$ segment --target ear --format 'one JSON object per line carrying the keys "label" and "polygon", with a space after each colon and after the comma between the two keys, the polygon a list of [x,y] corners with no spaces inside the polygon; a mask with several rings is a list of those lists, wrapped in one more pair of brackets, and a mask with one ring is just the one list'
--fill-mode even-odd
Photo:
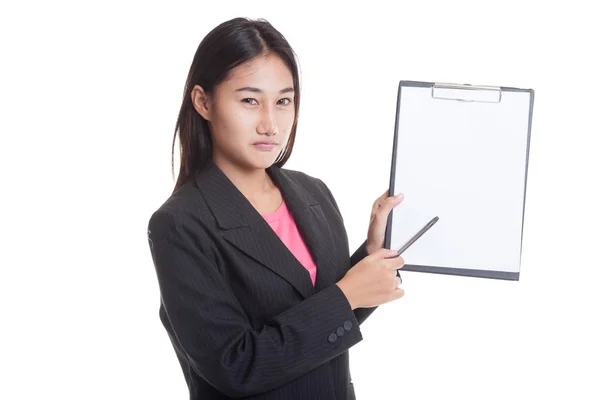
{"label": "ear", "polygon": [[210,121],[210,112],[212,108],[210,105],[210,99],[208,95],[200,85],[195,85],[191,93],[191,97],[192,103],[195,109],[205,120]]}

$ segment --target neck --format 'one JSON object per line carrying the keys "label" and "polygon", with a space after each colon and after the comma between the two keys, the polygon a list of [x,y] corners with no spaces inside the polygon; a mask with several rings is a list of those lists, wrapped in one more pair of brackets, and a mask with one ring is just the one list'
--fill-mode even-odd
{"label": "neck", "polygon": [[219,160],[214,160],[214,162],[240,191],[247,198],[252,199],[263,196],[266,194],[271,193],[275,186],[265,168],[249,169],[244,169],[237,165],[227,161]]}

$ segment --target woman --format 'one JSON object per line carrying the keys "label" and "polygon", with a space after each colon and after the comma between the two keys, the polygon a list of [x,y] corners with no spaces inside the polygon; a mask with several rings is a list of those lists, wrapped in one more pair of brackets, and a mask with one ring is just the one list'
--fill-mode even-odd
{"label": "woman", "polygon": [[300,100],[298,72],[293,52],[285,38],[266,21],[236,18],[219,25],[201,41],[192,63],[175,132],[180,138],[181,169],[172,195],[149,218],[148,237],[161,295],[159,315],[179,359],[192,399],[354,399],[347,350],[362,339],[359,326],[379,305],[403,296],[396,272],[405,262],[392,251],[382,248],[388,212],[402,201],[402,197],[388,197],[387,190],[373,205],[367,240],[349,257],[348,239],[337,203],[325,183],[302,172],[282,168],[293,150]]}

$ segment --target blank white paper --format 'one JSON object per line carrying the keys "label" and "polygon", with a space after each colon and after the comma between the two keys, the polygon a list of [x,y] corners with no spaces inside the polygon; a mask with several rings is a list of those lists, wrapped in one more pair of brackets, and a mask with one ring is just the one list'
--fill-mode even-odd
{"label": "blank white paper", "polygon": [[402,87],[398,125],[394,188],[394,194],[404,192],[404,201],[392,211],[391,249],[397,249],[436,215],[440,218],[434,226],[402,254],[406,264],[451,268],[514,272],[518,272],[520,267],[521,239],[524,201],[531,92],[503,91],[500,102],[461,101],[432,98],[431,87]]}

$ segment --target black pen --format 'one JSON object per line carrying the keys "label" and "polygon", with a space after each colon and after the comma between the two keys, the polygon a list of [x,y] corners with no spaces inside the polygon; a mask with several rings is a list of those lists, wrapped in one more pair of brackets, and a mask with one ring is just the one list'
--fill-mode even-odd
{"label": "black pen", "polygon": [[397,255],[401,254],[406,250],[418,239],[429,229],[440,219],[436,216],[430,221],[418,232],[409,240],[397,251]]}
{"label": "black pen", "polygon": [[[439,219],[438,215],[431,220],[418,232],[410,239],[397,251],[397,255],[399,256],[401,254],[406,250],[417,240],[428,230],[439,220]],[[398,268],[396,274],[400,279],[400,283],[402,283],[402,279],[399,272]]]}

